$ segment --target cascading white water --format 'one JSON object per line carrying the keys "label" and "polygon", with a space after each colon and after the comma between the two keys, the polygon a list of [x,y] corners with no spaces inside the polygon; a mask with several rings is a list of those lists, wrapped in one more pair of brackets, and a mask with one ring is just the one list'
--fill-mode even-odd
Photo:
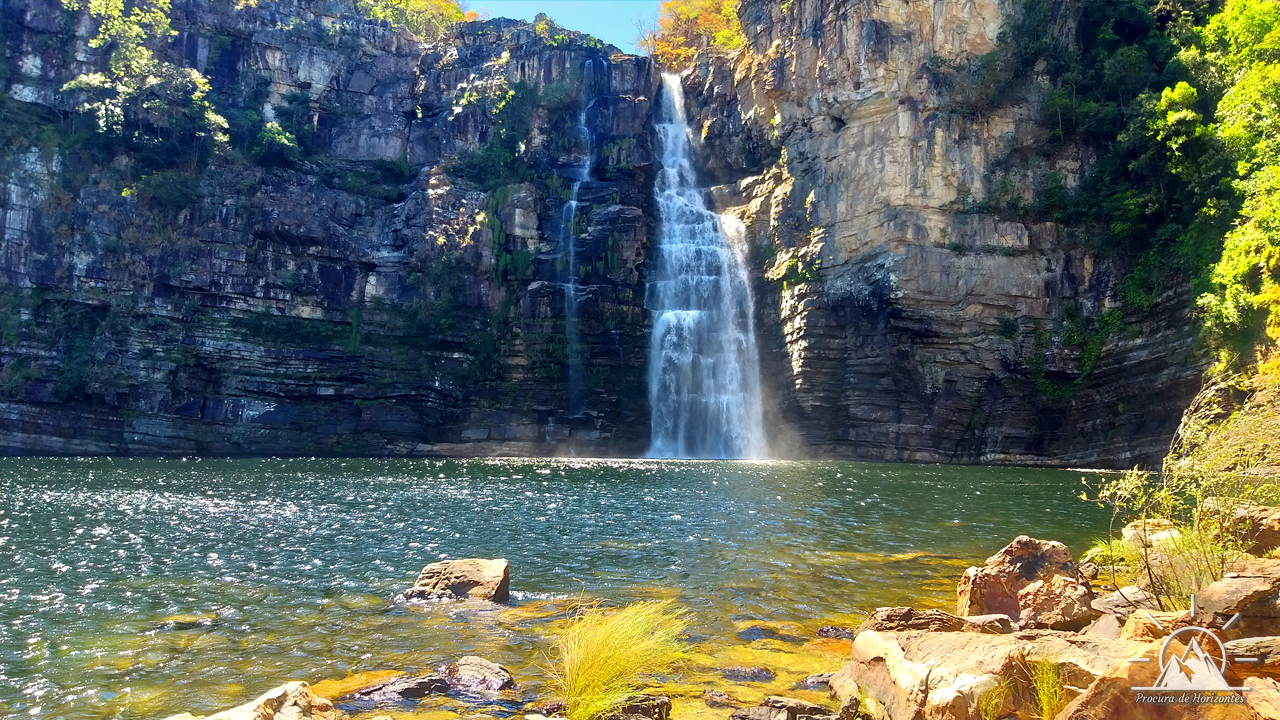
{"label": "cascading white water", "polygon": [[654,313],[650,350],[649,395],[652,417],[649,456],[679,458],[751,458],[765,455],[758,357],[752,319],[752,299],[743,259],[728,246],[719,216],[708,211],[692,165],[682,90],[678,76],[664,73],[661,122],[656,125],[656,148],[662,165],[655,183],[655,200],[659,210],[655,270],[646,287],[646,307]]}
{"label": "cascading white water", "polygon": [[578,298],[575,224],[579,204],[578,197],[581,184],[589,179],[594,162],[594,136],[587,125],[588,112],[598,97],[596,70],[597,63],[607,69],[607,59],[597,58],[583,61],[580,91],[581,109],[575,131],[579,147],[574,150],[582,154],[568,169],[568,176],[571,181],[570,199],[564,205],[561,212],[560,245],[566,261],[564,292],[565,329],[566,341],[566,384],[569,416],[579,416],[586,411],[586,388],[583,380],[581,348],[578,323]]}

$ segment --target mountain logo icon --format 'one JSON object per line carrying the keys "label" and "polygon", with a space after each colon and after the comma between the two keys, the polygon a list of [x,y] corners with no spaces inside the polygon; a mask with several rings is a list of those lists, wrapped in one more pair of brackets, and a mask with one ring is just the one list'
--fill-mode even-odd
{"label": "mountain logo icon", "polygon": [[[1158,657],[1160,673],[1151,687],[1134,687],[1134,691],[1157,692],[1180,692],[1193,691],[1215,695],[1230,694],[1246,692],[1248,688],[1230,686],[1225,677],[1230,656],[1224,643],[1212,629],[1196,626],[1188,626],[1176,630],[1167,636],[1161,646]],[[1259,658],[1246,658],[1236,657],[1237,662],[1257,662]],[[1230,628],[1239,618],[1238,614],[1224,625],[1224,629]],[[1191,597],[1192,618],[1196,611],[1195,595]],[[1132,658],[1129,662],[1151,662],[1146,658]],[[1148,613],[1154,623],[1163,630],[1159,622]]]}

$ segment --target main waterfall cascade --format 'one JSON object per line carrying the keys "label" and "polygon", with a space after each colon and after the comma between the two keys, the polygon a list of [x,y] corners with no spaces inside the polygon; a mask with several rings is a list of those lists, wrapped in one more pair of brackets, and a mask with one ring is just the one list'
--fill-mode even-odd
{"label": "main waterfall cascade", "polygon": [[[581,109],[575,129],[578,145],[575,151],[582,154],[568,169],[567,176],[571,181],[570,198],[562,207],[560,221],[559,244],[565,260],[564,301],[566,348],[566,380],[568,413],[570,417],[581,416],[586,410],[586,388],[583,378],[583,362],[578,324],[578,269],[576,261],[576,221],[579,204],[578,198],[581,185],[590,178],[594,163],[594,136],[587,124],[587,114],[600,95],[597,87],[601,80],[607,82],[608,61],[602,57],[583,61],[580,91]],[[602,73],[597,77],[597,62]]]}
{"label": "main waterfall cascade", "polygon": [[753,325],[753,302],[743,259],[727,244],[720,217],[708,210],[692,164],[682,88],[678,76],[664,73],[661,121],[655,126],[656,148],[661,164],[654,190],[659,213],[654,272],[646,287],[646,307],[654,313],[650,348],[649,393],[651,412],[651,457],[690,458],[761,458],[765,452],[758,354]]}

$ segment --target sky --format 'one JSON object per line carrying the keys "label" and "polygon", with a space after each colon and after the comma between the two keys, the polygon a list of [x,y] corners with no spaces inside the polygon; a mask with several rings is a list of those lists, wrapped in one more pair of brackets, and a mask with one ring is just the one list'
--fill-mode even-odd
{"label": "sky", "polygon": [[465,9],[488,14],[492,18],[504,17],[532,21],[536,13],[544,13],[564,28],[590,34],[628,53],[638,53],[635,43],[637,34],[636,19],[642,15],[649,24],[656,20],[660,7],[660,0],[464,0],[463,5]]}

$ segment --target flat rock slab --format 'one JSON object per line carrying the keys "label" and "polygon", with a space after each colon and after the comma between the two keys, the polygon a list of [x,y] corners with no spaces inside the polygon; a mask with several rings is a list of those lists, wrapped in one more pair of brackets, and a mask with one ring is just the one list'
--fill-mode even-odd
{"label": "flat rock slab", "polygon": [[884,607],[875,609],[872,615],[857,628],[856,633],[870,630],[884,632],[923,630],[935,632],[968,632],[1002,634],[1014,631],[1012,620],[1007,615],[988,615],[963,618],[937,609],[919,610],[908,607]]}
{"label": "flat rock slab", "polygon": [[475,598],[499,602],[509,601],[509,564],[507,559],[471,559],[451,560],[428,564],[423,569],[414,585],[403,594],[405,600],[433,600]]}
{"label": "flat rock slab", "polygon": [[[1226,642],[1227,653],[1233,657],[1232,664],[1233,671],[1239,676],[1267,676],[1280,679],[1280,637],[1256,637],[1233,640]],[[1250,661],[1242,660],[1246,658]]]}
{"label": "flat rock slab", "polygon": [[[831,681],[832,690],[847,703],[855,694],[877,702],[893,720],[923,720],[927,718],[977,718],[978,698],[1017,672],[1023,662],[1049,661],[1059,665],[1063,684],[1083,690],[1120,660],[1138,654],[1146,644],[1093,638],[1072,633],[1040,630],[1001,635],[969,633],[935,633],[920,631],[896,633],[862,632],[853,640],[853,659]],[[1020,714],[1033,708],[1015,708]]]}

